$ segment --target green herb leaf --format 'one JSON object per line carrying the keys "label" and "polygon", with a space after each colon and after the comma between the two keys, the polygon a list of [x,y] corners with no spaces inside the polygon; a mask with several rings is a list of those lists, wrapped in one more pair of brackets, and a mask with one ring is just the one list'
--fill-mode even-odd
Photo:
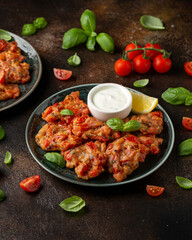
{"label": "green herb leaf", "polygon": [[191,189],[192,187],[192,181],[186,178],[178,176],[176,176],[176,181],[181,188],[186,189]]}
{"label": "green herb leaf", "polygon": [[158,18],[153,16],[147,15],[143,15],[142,17],[141,15],[140,21],[141,25],[146,28],[152,30],[162,30],[166,28],[163,25],[162,21]]}
{"label": "green herb leaf", "polygon": [[22,29],[22,33],[20,33],[24,36],[28,36],[32,35],[36,33],[36,27],[32,24],[24,24]]}
{"label": "green herb leaf", "polygon": [[71,212],[77,212],[82,209],[85,205],[85,201],[80,197],[76,196],[72,196],[72,197],[66,199],[62,201],[59,205],[60,207],[66,211]]}
{"label": "green herb leaf", "polygon": [[134,86],[137,87],[144,87],[149,83],[149,79],[140,79],[142,80],[138,80],[133,83]]}
{"label": "green herb leaf", "polygon": [[66,109],[64,109],[60,111],[60,114],[63,115],[74,115],[74,112],[72,110]]}
{"label": "green herb leaf", "polygon": [[114,46],[114,41],[112,37],[106,33],[99,33],[96,38],[97,43],[100,45],[100,46],[105,52],[114,53],[115,45]]}
{"label": "green herb leaf", "polygon": [[76,52],[73,56],[69,57],[67,61],[68,61],[69,64],[73,66],[77,66],[81,63],[81,59],[77,54]]}
{"label": "green herb leaf", "polygon": [[136,131],[140,129],[141,127],[141,123],[137,121],[133,120],[131,120],[129,121],[124,124],[123,131],[129,132],[134,131]]}
{"label": "green herb leaf", "polygon": [[82,29],[78,28],[73,28],[71,29],[65,33],[63,37],[63,41],[62,48],[64,49],[68,49],[80,44],[86,41],[87,40],[87,36],[85,32]]}
{"label": "green herb leaf", "polygon": [[64,157],[60,154],[56,152],[49,152],[45,154],[44,157],[49,161],[54,163],[58,165],[59,167],[64,168],[66,163]]}
{"label": "green herb leaf", "polygon": [[40,18],[36,18],[33,22],[34,25],[37,29],[44,28],[47,26],[47,22],[45,18],[43,17],[38,17]]}
{"label": "green herb leaf", "polygon": [[0,39],[4,39],[5,41],[9,41],[13,38],[12,37],[7,31],[0,29]]}
{"label": "green herb leaf", "polygon": [[192,154],[192,138],[188,139],[180,143],[178,149],[178,155],[188,155]]}
{"label": "green herb leaf", "polygon": [[10,152],[8,150],[5,155],[4,163],[6,164],[10,164],[12,161],[12,156]]}
{"label": "green herb leaf", "polygon": [[0,189],[0,202],[4,200],[5,199],[5,195],[4,191]]}
{"label": "green herb leaf", "polygon": [[[82,28],[87,32],[88,32],[89,37],[91,33],[92,32],[94,32],[96,27],[96,19],[95,14],[91,11],[87,9],[88,10],[85,10],[81,16],[80,20]],[[90,31],[90,34],[89,33]]]}
{"label": "green herb leaf", "polygon": [[187,97],[186,97],[185,101],[185,105],[188,106],[192,105],[192,95]]}
{"label": "green herb leaf", "polygon": [[107,126],[114,130],[119,131],[123,131],[124,126],[124,122],[120,119],[118,118],[112,118],[108,120],[107,120],[106,124],[109,125]]}
{"label": "green herb leaf", "polygon": [[89,50],[91,51],[95,51],[96,37],[92,37],[90,36],[87,41],[86,45]]}
{"label": "green herb leaf", "polygon": [[5,132],[1,125],[0,126],[0,140],[2,140],[5,136]]}

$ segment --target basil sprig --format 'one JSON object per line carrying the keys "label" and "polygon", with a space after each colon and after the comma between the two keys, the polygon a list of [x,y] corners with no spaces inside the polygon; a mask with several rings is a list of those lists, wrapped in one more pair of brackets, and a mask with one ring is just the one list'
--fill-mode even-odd
{"label": "basil sprig", "polygon": [[60,154],[56,152],[49,152],[45,154],[44,157],[49,161],[54,163],[58,165],[59,167],[64,168],[66,164],[64,157]]}
{"label": "basil sprig", "polygon": [[69,64],[73,66],[77,66],[80,65],[81,61],[81,59],[77,54],[76,52],[73,56],[69,57],[67,61],[68,61]]}
{"label": "basil sprig", "polygon": [[0,39],[4,39],[5,41],[9,41],[13,38],[12,37],[7,31],[0,29]]}
{"label": "basil sprig", "polygon": [[169,88],[164,92],[162,93],[161,97],[167,102],[173,105],[178,105],[185,104],[187,106],[192,105],[192,93],[190,91],[183,87],[179,87],[175,88]]}
{"label": "basil sprig", "polygon": [[144,87],[149,83],[149,79],[142,79],[140,80],[136,80],[133,84],[134,86],[139,88],[140,87]]}
{"label": "basil sprig", "polygon": [[85,201],[80,197],[76,196],[72,196],[72,197],[66,199],[62,201],[59,205],[60,207],[66,211],[71,212],[77,212],[82,209],[85,205]]}
{"label": "basil sprig", "polygon": [[2,126],[0,124],[0,140],[2,140],[5,136],[5,132]]}
{"label": "basil sprig", "polygon": [[5,155],[4,163],[6,164],[10,164],[12,161],[12,156],[10,152],[8,150]]}
{"label": "basil sprig", "polygon": [[111,36],[110,36],[106,33],[101,33],[97,35],[96,40],[97,42],[100,46],[105,52],[114,53],[114,47],[115,49],[114,42],[114,41]]}
{"label": "basil sprig", "polygon": [[135,131],[139,130],[141,127],[141,123],[137,121],[133,120],[131,120],[127,122],[124,124],[123,120],[122,120],[118,118],[112,118],[108,120],[107,120],[106,124],[112,129],[118,131],[124,131],[128,132]]}
{"label": "basil sprig", "polygon": [[181,188],[186,189],[191,189],[192,187],[192,181],[186,178],[178,176],[176,176],[176,181]]}
{"label": "basil sprig", "polygon": [[183,141],[179,144],[178,151],[178,155],[188,155],[192,154],[192,138],[188,139],[184,141]]}
{"label": "basil sprig", "polygon": [[94,32],[96,28],[96,19],[95,14],[91,11],[87,9],[88,10],[85,10],[81,16],[80,20],[82,28],[87,32],[88,36],[90,36],[92,32]]}
{"label": "basil sprig", "polygon": [[141,25],[146,28],[152,30],[162,30],[166,28],[164,27],[162,22],[159,18],[149,15],[143,15],[142,17],[141,15],[140,21]]}
{"label": "basil sprig", "polygon": [[64,49],[68,49],[85,42],[87,40],[87,36],[85,32],[82,29],[78,28],[73,28],[71,29],[65,33],[63,37],[63,41],[62,48]]}
{"label": "basil sprig", "polygon": [[72,110],[66,109],[64,109],[60,111],[60,114],[63,115],[72,115],[70,116],[74,115],[74,112]]}

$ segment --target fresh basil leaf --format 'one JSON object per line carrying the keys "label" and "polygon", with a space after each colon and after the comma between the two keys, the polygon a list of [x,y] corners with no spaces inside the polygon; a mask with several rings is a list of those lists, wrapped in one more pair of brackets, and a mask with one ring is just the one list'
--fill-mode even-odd
{"label": "fresh basil leaf", "polygon": [[141,123],[137,121],[133,120],[131,120],[129,121],[124,124],[123,131],[129,132],[134,131],[136,131],[140,129],[141,127]]}
{"label": "fresh basil leaf", "polygon": [[0,202],[4,200],[5,199],[5,195],[4,191],[0,189]]}
{"label": "fresh basil leaf", "polygon": [[191,189],[192,187],[192,181],[186,178],[178,176],[176,176],[176,181],[181,188],[186,189]]}
{"label": "fresh basil leaf", "polygon": [[164,27],[162,22],[159,18],[149,15],[143,15],[142,17],[141,15],[140,21],[141,25],[146,28],[152,30],[162,30],[166,28]]}
{"label": "fresh basil leaf", "polygon": [[149,79],[140,79],[142,80],[138,80],[133,83],[134,86],[137,87],[142,87],[146,86],[149,82]]}
{"label": "fresh basil leaf", "polygon": [[105,52],[114,53],[115,45],[114,46],[114,41],[112,37],[106,33],[99,33],[96,38],[97,43],[100,45],[100,46]]}
{"label": "fresh basil leaf", "polygon": [[66,211],[71,212],[77,212],[82,209],[85,205],[85,201],[80,197],[76,196],[72,196],[72,197],[66,199],[62,201],[59,205],[60,207]]}
{"label": "fresh basil leaf", "polygon": [[73,66],[77,66],[80,65],[81,61],[81,59],[77,54],[76,52],[73,56],[69,57],[67,61],[68,61],[69,64]]}
{"label": "fresh basil leaf", "polygon": [[90,36],[91,37],[96,37],[97,35],[97,33],[96,32],[92,32]]}
{"label": "fresh basil leaf", "polygon": [[12,161],[12,156],[10,152],[8,150],[5,155],[4,163],[6,164],[10,164]]}
{"label": "fresh basil leaf", "polygon": [[36,33],[36,26],[35,28],[34,24],[24,24],[22,28],[22,33],[20,33],[24,36],[30,36]]}
{"label": "fresh basil leaf", "polygon": [[87,32],[90,32],[91,35],[91,32],[94,32],[96,27],[96,19],[95,14],[91,11],[87,9],[87,10],[84,11],[81,16],[80,20],[82,28]]}
{"label": "fresh basil leaf", "polygon": [[178,149],[178,154],[181,155],[188,155],[192,154],[192,138],[185,140],[179,144]]}
{"label": "fresh basil leaf", "polygon": [[91,51],[95,51],[96,37],[92,37],[90,36],[87,41],[86,45],[89,50]]}
{"label": "fresh basil leaf", "polygon": [[74,115],[74,112],[72,110],[66,109],[64,109],[60,111],[60,114],[63,115]]}
{"label": "fresh basil leaf", "polygon": [[192,95],[187,97],[186,97],[185,101],[185,105],[188,106],[192,105]]}
{"label": "fresh basil leaf", "polygon": [[187,97],[191,97],[191,92],[186,89],[182,87],[179,87],[175,88],[169,88],[164,92],[163,93],[161,96],[165,101],[173,105],[179,105],[184,104]]}
{"label": "fresh basil leaf", "polygon": [[34,26],[37,28],[35,29],[45,28],[47,26],[47,22],[45,18],[43,17],[38,17],[40,18],[36,18],[33,22]]}
{"label": "fresh basil leaf", "polygon": [[1,125],[0,126],[0,140],[2,140],[5,136],[5,132]]}
{"label": "fresh basil leaf", "polygon": [[50,153],[46,153],[44,156],[47,160],[54,163],[58,165],[59,167],[64,168],[66,163],[64,157],[60,154],[56,152],[48,152]]}
{"label": "fresh basil leaf", "polygon": [[107,120],[106,124],[109,125],[107,126],[114,130],[118,131],[122,131],[124,126],[124,122],[120,119],[118,118],[112,118],[108,120]]}
{"label": "fresh basil leaf", "polygon": [[7,31],[0,29],[0,39],[4,39],[5,41],[9,41],[13,38],[12,37]]}
{"label": "fresh basil leaf", "polygon": [[65,33],[63,37],[63,41],[62,48],[64,49],[68,49],[80,44],[86,41],[87,40],[87,36],[85,32],[82,29],[78,28],[73,28],[71,29]]}

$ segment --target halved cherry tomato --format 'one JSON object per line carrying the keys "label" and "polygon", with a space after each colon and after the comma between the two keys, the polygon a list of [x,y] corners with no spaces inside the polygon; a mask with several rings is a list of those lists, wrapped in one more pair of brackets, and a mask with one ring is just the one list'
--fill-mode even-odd
{"label": "halved cherry tomato", "polygon": [[183,117],[182,121],[182,125],[187,129],[192,131],[192,118],[184,117]]}
{"label": "halved cherry tomato", "polygon": [[[127,53],[127,57],[131,60],[132,60],[137,56],[142,54],[144,52],[142,50],[139,50],[135,51]],[[136,48],[136,46],[134,43],[131,43],[127,45],[125,49],[125,51],[132,50]],[[137,45],[138,48],[141,48],[141,46],[139,45]]]}
{"label": "halved cherry tomato", "polygon": [[115,64],[115,72],[120,76],[126,76],[130,74],[132,70],[132,65],[130,61],[128,60],[120,59],[116,61]]}
{"label": "halved cherry tomato", "polygon": [[172,65],[172,60],[171,62],[170,58],[164,58],[162,54],[157,56],[156,56],[153,61],[153,66],[155,70],[159,73],[165,73],[169,71]]}
{"label": "halved cherry tomato", "polygon": [[[149,56],[152,61],[156,56],[161,54],[162,53],[154,50],[148,50],[146,51],[146,55],[148,58]],[[147,43],[145,46],[145,48],[151,48],[152,47],[157,49],[161,49],[161,46],[157,43],[151,44],[153,43]]]}
{"label": "halved cherry tomato", "polygon": [[0,52],[4,50],[6,48],[7,44],[7,42],[5,40],[1,39],[0,42]]}
{"label": "halved cherry tomato", "polygon": [[5,80],[5,70],[4,69],[0,69],[0,84],[4,84]]}
{"label": "halved cherry tomato", "polygon": [[186,62],[184,65],[185,72],[189,75],[192,76],[192,61],[190,62]]}
{"label": "halved cherry tomato", "polygon": [[35,175],[25,179],[19,183],[22,189],[28,192],[34,192],[38,190],[39,189],[41,180],[39,175]]}
{"label": "halved cherry tomato", "polygon": [[69,79],[72,75],[72,71],[61,69],[55,68],[53,69],[55,77],[59,79],[60,80],[65,80]]}
{"label": "halved cherry tomato", "polygon": [[155,186],[151,185],[147,185],[146,188],[147,193],[150,195],[155,197],[160,195],[164,192],[165,188],[163,187]]}
{"label": "halved cherry tomato", "polygon": [[138,56],[134,58],[133,62],[133,66],[136,72],[143,74],[148,72],[150,70],[151,66],[151,61],[149,59],[145,59],[143,55],[138,55]]}

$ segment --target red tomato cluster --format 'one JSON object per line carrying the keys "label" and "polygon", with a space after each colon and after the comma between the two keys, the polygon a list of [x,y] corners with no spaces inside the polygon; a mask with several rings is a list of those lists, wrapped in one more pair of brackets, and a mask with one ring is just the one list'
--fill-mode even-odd
{"label": "red tomato cluster", "polygon": [[140,45],[133,43],[128,44],[125,49],[125,52],[130,50],[134,50],[137,45],[137,48],[142,48],[143,50],[137,50],[129,52],[127,52],[127,59],[122,58],[120,59],[115,62],[115,72],[120,76],[126,76],[130,74],[132,70],[132,66],[133,64],[133,69],[137,72],[141,74],[147,73],[151,68],[152,64],[155,70],[159,73],[164,73],[169,71],[172,65],[172,62],[169,57],[165,58],[162,53],[154,50],[146,50],[144,54],[145,49],[150,48],[154,48],[159,50],[163,48],[157,43],[152,43],[148,42],[143,49]]}

